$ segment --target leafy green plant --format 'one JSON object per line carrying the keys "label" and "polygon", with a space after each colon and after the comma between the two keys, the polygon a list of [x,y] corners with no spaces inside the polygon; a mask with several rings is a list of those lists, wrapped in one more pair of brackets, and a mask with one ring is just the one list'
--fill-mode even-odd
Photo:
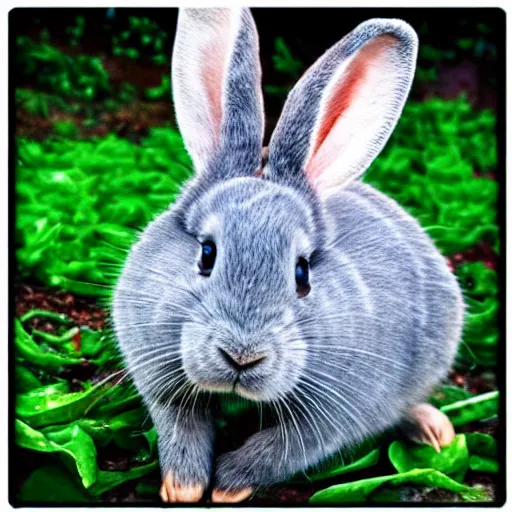
{"label": "leafy green plant", "polygon": [[[406,484],[410,484],[445,489],[457,493],[465,501],[489,501],[484,491],[459,483],[440,472],[434,469],[414,469],[405,473],[370,478],[348,483],[338,484],[318,492],[310,499],[310,504],[332,504],[355,503],[367,501],[374,502],[395,502],[400,500],[398,492],[388,492]],[[388,491],[383,493],[384,489]]]}
{"label": "leafy green plant", "polygon": [[93,101],[109,95],[111,91],[108,74],[99,58],[82,55],[71,56],[65,54],[56,48],[44,42],[38,43],[25,36],[19,36],[17,40],[16,60],[24,78],[36,84],[40,90],[59,96],[64,99],[77,99],[85,101]]}
{"label": "leafy green plant", "polygon": [[64,120],[60,121],[53,121],[53,128],[55,133],[63,137],[72,138],[76,136],[78,132],[78,128],[76,124],[71,120]]}
{"label": "leafy green plant", "polygon": [[162,77],[161,84],[158,86],[145,89],[145,98],[152,100],[159,100],[163,98],[171,98],[171,87],[170,78],[168,74],[164,74]]}
{"label": "leafy green plant", "polygon": [[265,92],[268,94],[277,96],[284,99],[300,75],[304,70],[305,66],[304,63],[294,56],[282,37],[277,37],[274,42],[275,52],[272,57],[272,59],[275,70],[280,72],[287,78],[288,82],[286,85],[268,85],[264,87]]}
{"label": "leafy green plant", "polygon": [[[71,321],[64,316],[42,310],[32,310],[16,321],[15,340],[17,367],[24,370],[24,376],[17,372],[17,391],[15,405],[15,443],[21,448],[47,454],[49,463],[60,460],[62,465],[49,470],[58,474],[59,481],[66,480],[63,493],[72,501],[89,500],[116,486],[149,473],[157,467],[156,454],[156,435],[138,395],[121,375],[121,383],[112,384],[112,377],[119,377],[121,360],[115,346],[103,331],[93,331],[85,327],[70,327]],[[98,465],[98,450],[112,443],[131,454],[133,461],[131,471],[121,472],[101,470]],[[81,383],[83,390],[72,390],[64,375],[69,366],[90,365],[110,371],[110,376],[95,384],[88,380]],[[19,495],[29,500],[37,500],[45,479],[39,469],[27,478]],[[46,318],[63,332],[59,335],[36,336],[37,330],[28,331],[24,324],[34,317]],[[33,351],[29,354],[21,346],[30,341]],[[65,335],[72,331],[72,336]]]}
{"label": "leafy green plant", "polygon": [[309,501],[314,504],[336,504],[366,501],[377,502],[399,501],[402,487],[412,484],[427,487],[441,488],[455,493],[464,501],[491,501],[484,490],[461,483],[469,469],[494,473],[497,469],[497,452],[495,439],[487,434],[477,433],[457,435],[451,445],[443,448],[439,454],[433,447],[426,445],[418,445],[403,441],[394,441],[389,445],[388,452],[389,461],[399,473],[338,484],[315,493]]}
{"label": "leafy green plant", "polygon": [[452,444],[444,449],[439,454],[432,446],[426,445],[411,446],[409,442],[395,441],[390,445],[388,452],[389,459],[395,468],[399,473],[405,473],[411,470],[416,469],[430,468],[435,469],[449,476],[458,482],[462,481],[469,467],[469,454],[465,434],[459,434],[455,438]]}
{"label": "leafy green plant", "polygon": [[115,56],[124,57],[133,60],[138,60],[144,57],[149,58],[155,63],[159,65],[164,65],[168,63],[168,58],[164,52],[164,47],[167,34],[159,28],[157,24],[146,17],[135,17],[133,16],[128,19],[129,24],[128,28],[112,38],[112,51]]}
{"label": "leafy green plant", "polygon": [[17,107],[21,107],[30,114],[47,118],[49,117],[51,109],[57,109],[62,112],[69,113],[77,112],[75,106],[70,104],[60,97],[55,95],[50,94],[25,88],[16,88],[15,93],[15,103]]}
{"label": "leafy green plant", "polygon": [[21,274],[35,276],[45,283],[79,293],[94,295],[105,295],[112,280],[113,264],[121,264],[124,254],[121,249],[132,243],[137,229],[144,227],[156,214],[164,210],[179,191],[181,184],[190,176],[190,162],[178,133],[172,129],[154,128],[140,146],[112,135],[103,139],[74,141],[62,139],[37,142],[22,139],[18,141],[17,198],[17,259]]}
{"label": "leafy green plant", "polygon": [[69,36],[69,42],[72,47],[78,47],[84,35],[85,27],[85,18],[82,16],[75,16],[75,25],[67,27],[66,32]]}

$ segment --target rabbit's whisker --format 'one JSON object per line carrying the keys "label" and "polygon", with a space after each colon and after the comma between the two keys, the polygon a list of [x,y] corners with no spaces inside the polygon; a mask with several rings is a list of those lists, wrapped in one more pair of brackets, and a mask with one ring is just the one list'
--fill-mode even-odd
{"label": "rabbit's whisker", "polygon": [[[357,425],[364,427],[361,431],[371,430],[366,423],[361,417],[361,411],[360,411],[344,397],[334,390],[328,387],[321,382],[309,378],[305,375],[301,375],[300,381],[304,385],[308,386],[317,393],[321,393],[333,403],[338,405]],[[351,414],[348,409],[338,402],[333,402],[332,395],[337,397],[351,408],[355,414],[355,416]],[[331,393],[322,392],[317,388],[320,387]]]}
{"label": "rabbit's whisker", "polygon": [[282,404],[288,411],[294,427],[297,433],[298,437],[303,453],[305,466],[309,465],[308,464],[308,463],[305,446],[303,440],[300,428],[295,416],[292,410],[287,403],[285,399],[280,400]]}

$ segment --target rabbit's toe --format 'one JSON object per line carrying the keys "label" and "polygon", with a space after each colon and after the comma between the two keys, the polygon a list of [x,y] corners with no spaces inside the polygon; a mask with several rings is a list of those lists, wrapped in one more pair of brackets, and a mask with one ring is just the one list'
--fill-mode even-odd
{"label": "rabbit's toe", "polygon": [[212,493],[212,502],[217,503],[238,503],[246,499],[252,494],[253,490],[252,488],[247,488],[237,491],[225,491],[218,489],[214,489]]}
{"label": "rabbit's toe", "polygon": [[253,482],[254,476],[249,468],[255,466],[250,461],[243,457],[243,452],[233,451],[220,456],[217,461],[214,490],[212,494],[212,502],[223,503],[236,503],[244,500],[252,494],[253,490]]}
{"label": "rabbit's toe", "polygon": [[170,503],[197,503],[201,498],[205,489],[201,484],[193,485],[182,485],[177,481],[172,472],[168,472],[163,481],[160,491],[160,496],[163,502]]}
{"label": "rabbit's toe", "polygon": [[413,407],[410,411],[410,419],[413,421],[416,428],[408,432],[410,439],[416,442],[421,442],[429,444],[435,448],[438,452],[444,447],[450,445],[455,437],[454,427],[449,419],[444,413],[427,403],[423,403]]}

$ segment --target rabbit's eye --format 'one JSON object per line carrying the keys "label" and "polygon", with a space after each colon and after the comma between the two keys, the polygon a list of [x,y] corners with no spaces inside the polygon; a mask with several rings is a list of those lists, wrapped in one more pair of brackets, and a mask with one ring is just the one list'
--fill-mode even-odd
{"label": "rabbit's eye", "polygon": [[309,292],[311,288],[309,282],[309,265],[307,260],[303,258],[299,258],[297,263],[295,272],[296,286],[298,296],[302,297],[306,296]]}
{"label": "rabbit's eye", "polygon": [[201,274],[205,276],[209,276],[210,275],[214,265],[216,256],[216,248],[215,244],[211,241],[206,241],[202,243],[201,257],[198,264]]}

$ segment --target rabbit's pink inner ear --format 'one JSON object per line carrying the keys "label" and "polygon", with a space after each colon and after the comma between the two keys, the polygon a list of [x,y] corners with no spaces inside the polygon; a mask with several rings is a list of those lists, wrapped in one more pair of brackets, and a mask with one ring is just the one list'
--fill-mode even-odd
{"label": "rabbit's pink inner ear", "polygon": [[176,116],[180,130],[197,172],[201,172],[218,147],[220,142],[224,105],[226,75],[233,48],[233,42],[239,27],[239,12],[226,9],[184,9],[180,10],[172,63],[173,98]]}
{"label": "rabbit's pink inner ear", "polygon": [[[335,126],[340,120],[343,114],[348,108],[364,76],[365,68],[362,63],[355,63],[354,68],[346,80],[337,82],[328,100],[318,128],[318,133],[312,153],[312,157],[307,166],[306,171],[313,180],[324,170],[320,164],[318,154],[321,147],[325,144],[328,137],[332,133]],[[334,149],[327,147],[324,149]]]}
{"label": "rabbit's pink inner ear", "polygon": [[211,129],[211,134],[214,144],[218,146],[222,120],[222,108],[224,71],[228,56],[228,42],[225,31],[223,35],[222,40],[218,40],[209,50],[204,53],[202,65],[203,67],[200,74],[207,101],[207,107],[210,113]]}
{"label": "rabbit's pink inner ear", "polygon": [[367,153],[359,145],[371,143],[365,134],[374,134],[386,121],[389,101],[393,101],[396,71],[392,69],[395,64],[390,57],[390,47],[400,43],[396,37],[389,35],[384,35],[372,39],[360,48],[349,60],[344,63],[334,77],[321,103],[320,112],[314,132],[313,144],[305,168],[307,176],[315,188],[323,189],[339,185],[363,172],[360,168],[359,162],[354,161],[354,155]]}

